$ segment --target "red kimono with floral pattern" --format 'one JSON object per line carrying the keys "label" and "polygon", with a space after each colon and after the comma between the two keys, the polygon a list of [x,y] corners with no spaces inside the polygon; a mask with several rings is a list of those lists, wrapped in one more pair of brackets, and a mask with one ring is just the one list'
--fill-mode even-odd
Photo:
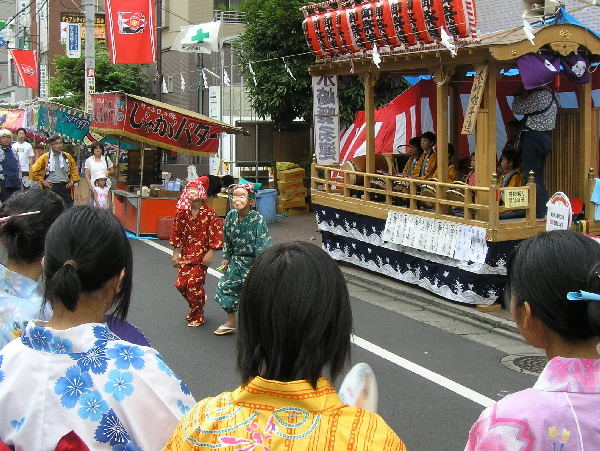
{"label": "red kimono with floral pattern", "polygon": [[206,302],[206,294],[204,288],[207,267],[201,263],[209,249],[219,249],[223,247],[222,220],[211,207],[203,204],[196,216],[192,215],[191,209],[177,210],[170,238],[170,244],[181,249],[181,263],[175,286],[186,300],[190,308],[190,312],[185,319],[189,322],[204,323],[204,306]]}

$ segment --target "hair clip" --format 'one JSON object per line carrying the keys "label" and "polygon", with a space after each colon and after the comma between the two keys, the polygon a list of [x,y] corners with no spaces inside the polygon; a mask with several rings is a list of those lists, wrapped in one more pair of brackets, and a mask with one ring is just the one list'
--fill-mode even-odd
{"label": "hair clip", "polygon": [[0,218],[0,223],[5,222],[12,218],[16,217],[20,217],[25,216],[37,214],[41,213],[41,211],[30,211],[32,212],[28,212],[17,214],[12,215]]}
{"label": "hair clip", "polygon": [[580,291],[578,292],[571,292],[567,293],[567,299],[571,301],[600,301],[600,294],[593,293],[584,291]]}

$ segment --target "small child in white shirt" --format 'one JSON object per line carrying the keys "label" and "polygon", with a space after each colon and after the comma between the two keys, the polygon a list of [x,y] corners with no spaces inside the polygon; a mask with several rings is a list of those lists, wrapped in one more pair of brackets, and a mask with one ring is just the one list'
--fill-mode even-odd
{"label": "small child in white shirt", "polygon": [[110,188],[107,184],[107,178],[106,174],[101,174],[94,180],[94,190],[93,194],[94,200],[94,206],[99,208],[106,209],[110,209],[111,203],[111,195]]}

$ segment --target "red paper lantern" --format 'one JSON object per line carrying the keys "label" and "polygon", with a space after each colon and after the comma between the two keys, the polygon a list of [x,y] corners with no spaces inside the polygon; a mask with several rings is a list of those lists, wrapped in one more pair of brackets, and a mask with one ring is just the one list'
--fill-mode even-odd
{"label": "red paper lantern", "polygon": [[421,0],[406,0],[406,4],[408,11],[409,21],[412,32],[419,43],[431,43],[433,40],[426,30],[425,18],[424,18]]}
{"label": "red paper lantern", "polygon": [[447,33],[456,37],[466,38],[472,35],[475,31],[475,9],[474,5],[471,1],[466,2],[463,0],[442,0],[442,7]]}
{"label": "red paper lantern", "polygon": [[317,39],[315,27],[313,20],[314,16],[310,16],[304,19],[303,24],[302,23],[305,38],[312,52],[318,57],[324,58],[326,55],[321,48],[321,47]]}
{"label": "red paper lantern", "polygon": [[332,54],[338,54],[347,52],[344,42],[340,39],[339,32],[339,27],[336,21],[337,12],[332,12],[330,11],[323,15],[323,23],[325,32],[325,36],[329,43],[330,48]]}
{"label": "red paper lantern", "polygon": [[375,7],[377,2],[372,2],[355,8],[359,11],[359,18],[365,38],[365,43],[369,45],[369,49],[374,44],[380,47],[384,44],[377,28]]}
{"label": "red paper lantern", "polygon": [[413,31],[410,23],[409,12],[406,2],[406,0],[389,0],[385,3],[389,3],[396,34],[401,42],[405,43],[410,46],[411,46],[417,43],[417,36]]}
{"label": "red paper lantern", "polygon": [[355,7],[346,9],[346,14],[347,18],[355,45],[361,50],[367,50],[373,48],[367,41],[363,26],[362,19],[361,11],[362,7]]}
{"label": "red paper lantern", "polygon": [[351,26],[349,14],[351,10],[350,8],[342,10],[340,12],[339,10],[336,16],[336,22],[338,25],[338,33],[339,37],[344,39],[346,50],[351,53],[357,52],[361,50],[361,48],[358,44],[352,31]]}
{"label": "red paper lantern", "polygon": [[437,41],[441,40],[441,28],[445,26],[442,0],[421,0],[421,5],[426,29],[430,39],[433,41]]}
{"label": "red paper lantern", "polygon": [[386,1],[380,1],[376,4],[375,9],[377,28],[384,44],[389,46],[392,48],[399,46],[407,42],[401,40],[396,33],[391,10],[390,2]]}

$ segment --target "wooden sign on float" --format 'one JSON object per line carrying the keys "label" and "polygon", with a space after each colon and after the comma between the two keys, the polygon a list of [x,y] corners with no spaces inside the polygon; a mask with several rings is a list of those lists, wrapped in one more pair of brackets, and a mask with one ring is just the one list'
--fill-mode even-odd
{"label": "wooden sign on float", "polygon": [[488,74],[488,65],[481,65],[483,66],[478,66],[474,78],[468,105],[464,117],[463,126],[461,132],[464,135],[470,135],[474,134],[477,120],[477,114],[479,110]]}

